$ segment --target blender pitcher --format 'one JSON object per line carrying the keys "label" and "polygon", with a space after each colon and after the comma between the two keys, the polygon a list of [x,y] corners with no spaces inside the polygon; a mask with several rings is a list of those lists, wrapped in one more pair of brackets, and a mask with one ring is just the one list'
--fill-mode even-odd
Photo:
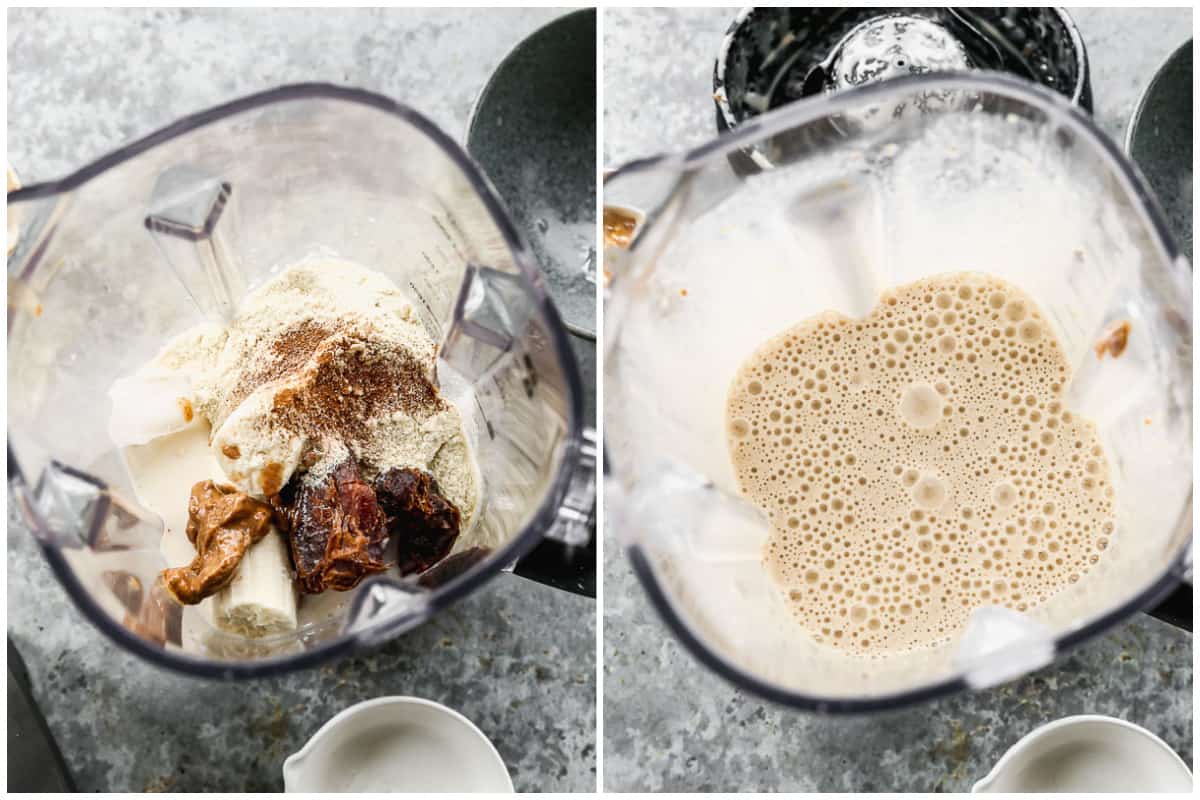
{"label": "blender pitcher", "polygon": [[[1158,601],[1191,575],[1191,275],[1141,180],[1090,119],[1058,95],[1014,78],[976,73],[906,77],[789,105],[692,152],[637,161],[611,175],[605,184],[605,207],[630,210],[641,222],[629,249],[613,254],[605,320],[606,507],[639,579],[670,628],[701,661],[735,683],[783,704],[831,712],[879,709],[1008,680],[1049,663],[1057,654]],[[1105,556],[1078,582],[1025,613],[985,605],[948,644],[874,659],[819,645],[795,620],[764,565],[767,515],[740,496],[726,444],[725,403],[736,370],[764,341],[819,312],[833,310],[857,319],[871,310],[884,289],[944,272],[988,272],[1029,292],[1051,322],[1073,367],[1066,404],[1096,423],[1114,473],[1116,530]],[[1107,325],[1131,321],[1127,350],[1118,358],[1099,359],[1093,348]],[[731,171],[726,157],[749,147],[767,152],[774,168],[742,179]]]}
{"label": "blender pitcher", "polygon": [[[120,643],[156,663],[206,676],[239,677],[306,665],[409,630],[537,547],[543,575],[552,549],[560,550],[558,577],[581,587],[576,571],[587,558],[595,483],[593,440],[582,424],[582,383],[563,327],[525,244],[477,168],[448,136],[415,111],[372,93],[324,85],[297,85],[267,91],[188,117],[61,180],[9,194],[8,214],[21,233],[8,265],[9,495],[57,576],[86,617]],[[108,386],[151,358],[176,334],[206,319],[228,319],[242,296],[279,269],[309,256],[335,257],[381,271],[408,295],[432,338],[441,343],[437,371],[442,393],[460,408],[481,476],[480,508],[474,519],[493,546],[457,552],[418,577],[375,576],[361,583],[333,617],[269,639],[251,640],[218,632],[166,597],[155,578],[166,565],[160,551],[163,523],[137,503],[121,454],[108,435]]]}

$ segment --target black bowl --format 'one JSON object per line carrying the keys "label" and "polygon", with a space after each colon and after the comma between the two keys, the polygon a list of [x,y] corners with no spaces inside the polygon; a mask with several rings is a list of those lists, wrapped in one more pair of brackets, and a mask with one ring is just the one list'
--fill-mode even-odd
{"label": "black bowl", "polygon": [[545,276],[548,289],[568,328],[578,335],[595,338],[596,117],[596,9],[583,9],[556,19],[526,38],[506,56],[478,97],[469,122],[466,147],[494,185],[529,242]]}
{"label": "black bowl", "polygon": [[[984,8],[748,7],[741,10],[726,33],[716,58],[713,88],[717,128],[722,134],[766,111],[816,92],[807,78],[849,32],[870,19],[899,14],[932,20],[955,33],[978,68],[1008,72],[1056,90],[1090,112],[1092,108],[1088,61],[1083,40],[1066,10],[1051,8]],[[772,166],[764,151],[752,148],[730,157],[739,173],[751,173]]]}
{"label": "black bowl", "polygon": [[1167,223],[1190,261],[1192,257],[1193,213],[1192,111],[1193,105],[1193,43],[1190,39],[1172,54],[1158,70],[1142,97],[1131,119],[1126,136],[1126,150],[1146,178],[1164,211]]}

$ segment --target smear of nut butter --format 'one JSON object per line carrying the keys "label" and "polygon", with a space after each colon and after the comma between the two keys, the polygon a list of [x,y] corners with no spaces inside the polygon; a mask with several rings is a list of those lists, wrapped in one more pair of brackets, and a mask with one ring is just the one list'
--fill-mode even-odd
{"label": "smear of nut butter", "polygon": [[605,256],[602,266],[603,286],[608,287],[612,282],[614,271],[610,262],[616,261],[618,257],[617,251],[626,250],[631,246],[643,217],[639,212],[617,206],[605,206],[603,215]]}
{"label": "smear of nut butter", "polygon": [[634,237],[638,222],[637,217],[618,207],[606,206],[603,213],[604,233],[605,246],[619,247],[623,249],[628,248]]}
{"label": "smear of nut butter", "polygon": [[1106,354],[1111,355],[1114,359],[1120,357],[1125,351],[1132,326],[1131,321],[1123,320],[1112,324],[1108,327],[1094,345],[1094,349],[1098,359],[1102,359]]}

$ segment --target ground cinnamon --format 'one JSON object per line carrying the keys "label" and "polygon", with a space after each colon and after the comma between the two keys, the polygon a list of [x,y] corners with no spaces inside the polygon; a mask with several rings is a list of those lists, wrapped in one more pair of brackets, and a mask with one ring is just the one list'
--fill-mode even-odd
{"label": "ground cinnamon", "polygon": [[313,436],[330,436],[343,441],[364,442],[370,435],[369,420],[393,411],[402,411],[412,416],[426,417],[446,407],[427,375],[425,368],[406,349],[348,334],[335,334],[320,344],[299,380],[279,391],[274,397],[273,414],[280,424],[298,433]]}

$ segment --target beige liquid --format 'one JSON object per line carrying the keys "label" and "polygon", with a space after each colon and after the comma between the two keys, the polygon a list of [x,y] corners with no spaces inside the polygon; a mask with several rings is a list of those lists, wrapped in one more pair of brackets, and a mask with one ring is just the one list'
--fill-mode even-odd
{"label": "beige liquid", "polygon": [[1076,581],[1099,560],[1113,531],[1113,494],[1107,461],[1093,425],[1063,406],[1070,370],[1060,345],[1032,299],[1014,286],[982,274],[959,272],[888,290],[868,317],[858,321],[827,311],[771,339],[743,364],[733,381],[727,406],[729,447],[741,492],[767,513],[771,528],[763,560],[802,625],[819,643],[877,657],[947,642],[961,631],[972,609],[990,604],[1025,612]]}
{"label": "beige liquid", "polygon": [[157,438],[146,444],[126,447],[122,452],[137,499],[142,506],[160,517],[165,525],[161,548],[166,563],[170,566],[181,566],[191,562],[196,553],[195,546],[187,539],[188,498],[192,485],[203,480],[215,480],[222,483],[226,480],[208,445],[210,426],[197,417],[183,430]]}

